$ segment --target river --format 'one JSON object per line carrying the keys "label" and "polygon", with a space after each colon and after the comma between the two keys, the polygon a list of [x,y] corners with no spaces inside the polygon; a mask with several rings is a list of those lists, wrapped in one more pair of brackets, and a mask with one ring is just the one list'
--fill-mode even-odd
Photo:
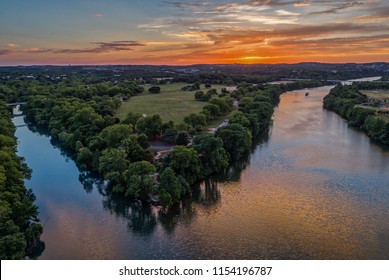
{"label": "river", "polygon": [[[36,196],[44,231],[42,237],[47,247],[39,259],[389,259],[389,150],[373,142],[361,132],[348,127],[345,121],[335,114],[322,109],[322,100],[332,87],[322,87],[309,90],[309,96],[304,96],[307,90],[290,92],[283,95],[274,115],[274,120],[268,139],[257,146],[247,162],[226,172],[223,180],[211,179],[196,188],[192,198],[187,200],[181,208],[173,209],[166,213],[153,206],[143,206],[138,203],[106,194],[103,186],[80,184],[79,173],[73,161],[62,155],[60,150],[51,145],[50,138],[22,126],[17,128],[18,153],[26,158],[26,162],[33,170],[32,179],[26,182],[27,187],[32,188]],[[23,124],[23,117],[14,117],[14,124]]]}

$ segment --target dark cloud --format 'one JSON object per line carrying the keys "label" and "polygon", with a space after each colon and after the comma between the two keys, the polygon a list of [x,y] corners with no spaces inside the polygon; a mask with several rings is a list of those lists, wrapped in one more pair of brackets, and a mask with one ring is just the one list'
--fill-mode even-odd
{"label": "dark cloud", "polygon": [[134,41],[122,40],[124,41],[100,42],[92,42],[93,45],[97,45],[98,46],[93,48],[73,49],[42,49],[34,48],[30,49],[14,50],[0,50],[0,55],[16,54],[25,53],[45,53],[68,54],[91,53],[107,53],[115,51],[128,51],[133,50],[133,47],[137,47],[146,46],[146,44],[141,43]]}
{"label": "dark cloud", "polygon": [[304,37],[309,36],[319,36],[325,34],[350,33],[355,32],[359,34],[362,32],[382,32],[382,25],[371,25],[348,23],[340,23],[338,24],[334,24],[311,26],[301,26],[301,27],[282,30],[278,30],[274,32],[275,35],[286,36],[300,36]]}
{"label": "dark cloud", "polygon": [[372,8],[371,8],[369,12],[365,15],[357,17],[356,18],[356,19],[361,21],[378,20],[385,20],[389,19],[389,6],[380,6]]}
{"label": "dark cloud", "polygon": [[256,0],[251,0],[247,2],[249,5],[258,6],[266,5],[267,6],[279,6],[292,5],[294,4],[304,2],[302,1],[294,1],[272,0],[264,0],[260,1]]}
{"label": "dark cloud", "polygon": [[163,1],[163,3],[169,5],[174,6],[174,7],[183,9],[186,8],[197,8],[201,7],[210,6],[211,4],[207,2],[200,1],[196,1],[192,3],[180,2]]}
{"label": "dark cloud", "polygon": [[6,55],[12,53],[12,51],[10,50],[0,50],[0,55]]}
{"label": "dark cloud", "polygon": [[52,51],[55,53],[105,53],[115,51],[128,51],[133,50],[133,47],[144,46],[145,46],[145,44],[137,42],[138,41],[114,41],[110,42],[92,42],[91,44],[97,45],[99,46],[94,48],[74,49],[59,49]]}
{"label": "dark cloud", "polygon": [[375,45],[373,46],[379,45],[380,47],[387,46],[388,48],[387,36],[383,35],[379,35],[375,36],[362,36],[343,38],[330,38],[309,40],[299,39],[294,39],[280,40],[272,42],[270,45],[283,47],[302,46],[300,45],[316,47],[328,46],[335,47],[344,46],[348,46],[353,45],[351,46]]}
{"label": "dark cloud", "polygon": [[4,55],[21,54],[25,53],[28,54],[47,53],[51,52],[54,50],[52,49],[43,49],[33,48],[31,49],[13,50],[0,50],[0,55]]}
{"label": "dark cloud", "polygon": [[339,4],[335,2],[335,6],[331,7],[331,8],[323,10],[311,12],[310,14],[312,15],[319,14],[332,14],[337,13],[341,11],[346,9],[355,7],[367,5],[363,2],[351,2],[341,3]]}

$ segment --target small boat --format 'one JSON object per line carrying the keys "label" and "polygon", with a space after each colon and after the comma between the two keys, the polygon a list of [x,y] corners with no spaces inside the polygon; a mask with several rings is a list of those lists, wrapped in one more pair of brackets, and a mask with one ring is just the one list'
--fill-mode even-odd
{"label": "small boat", "polygon": [[307,92],[306,91],[305,96],[308,96],[309,94],[309,92]]}

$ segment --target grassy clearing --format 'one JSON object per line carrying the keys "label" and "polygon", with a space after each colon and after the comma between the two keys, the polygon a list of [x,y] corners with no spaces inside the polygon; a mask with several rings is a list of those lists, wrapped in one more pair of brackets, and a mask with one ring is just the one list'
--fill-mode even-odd
{"label": "grassy clearing", "polygon": [[371,97],[375,99],[383,100],[385,99],[389,99],[389,90],[363,90],[360,92],[370,97]]}
{"label": "grassy clearing", "polygon": [[385,110],[379,107],[370,106],[364,105],[358,105],[354,106],[357,107],[365,109],[373,110],[377,112],[384,112]]}
{"label": "grassy clearing", "polygon": [[[194,98],[195,91],[190,92],[182,91],[181,88],[188,84],[180,83],[175,83],[173,84],[160,85],[161,89],[161,93],[157,94],[149,94],[148,90],[151,86],[145,86],[145,91],[140,95],[133,97],[129,100],[122,103],[117,113],[117,117],[121,119],[125,118],[128,112],[131,112],[149,115],[159,114],[164,122],[172,120],[177,124],[183,122],[183,118],[191,113],[199,113],[207,103],[205,102],[196,101]],[[219,91],[225,86],[221,85],[211,86]],[[205,92],[207,91],[202,84],[201,89]]]}

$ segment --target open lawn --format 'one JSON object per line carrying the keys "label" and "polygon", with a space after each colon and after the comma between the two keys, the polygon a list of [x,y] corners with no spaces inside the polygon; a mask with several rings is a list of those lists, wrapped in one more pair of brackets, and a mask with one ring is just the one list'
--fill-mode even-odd
{"label": "open lawn", "polygon": [[[164,122],[172,120],[176,124],[183,122],[183,118],[191,113],[199,113],[207,103],[194,100],[194,95],[196,91],[182,91],[181,88],[188,84],[180,83],[175,83],[173,84],[159,85],[161,89],[161,93],[157,94],[151,94],[147,91],[151,86],[145,86],[145,91],[140,95],[133,97],[127,101],[123,102],[118,110],[117,115],[120,119],[124,119],[129,111],[131,112],[149,115],[159,114]],[[220,93],[221,88],[226,87],[221,85],[211,86],[219,91],[217,92]],[[204,88],[204,85],[201,85],[201,90],[205,92],[208,90]]]}
{"label": "open lawn", "polygon": [[368,97],[372,97],[372,98],[381,100],[388,99],[389,101],[389,90],[361,90],[361,94],[362,93],[368,96]]}

